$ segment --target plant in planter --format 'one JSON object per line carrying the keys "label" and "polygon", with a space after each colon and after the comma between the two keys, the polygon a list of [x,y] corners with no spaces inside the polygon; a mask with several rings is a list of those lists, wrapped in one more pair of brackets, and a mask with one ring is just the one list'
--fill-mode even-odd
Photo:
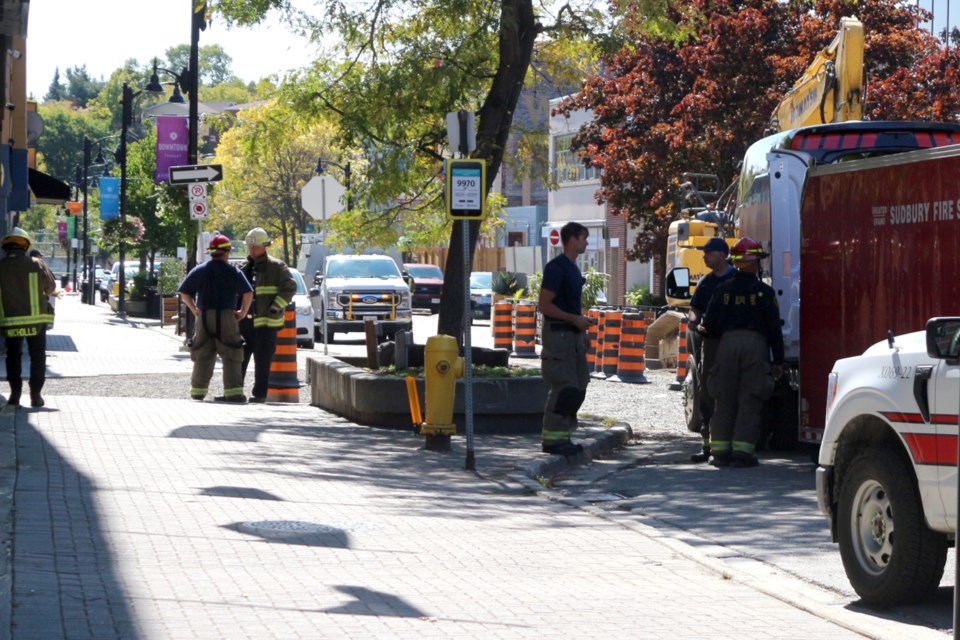
{"label": "plant in planter", "polygon": [[492,302],[495,303],[500,300],[511,298],[515,300],[519,299],[518,294],[521,295],[526,284],[526,275],[522,273],[504,272],[495,272],[492,277],[491,288],[494,294]]}
{"label": "plant in planter", "polygon": [[167,296],[175,294],[184,276],[183,263],[178,260],[168,260],[160,263],[157,281],[158,290],[161,296]]}
{"label": "plant in planter", "polygon": [[144,270],[138,272],[133,276],[130,287],[129,300],[131,301],[146,300],[149,289],[156,287],[157,279],[151,275],[148,271]]}

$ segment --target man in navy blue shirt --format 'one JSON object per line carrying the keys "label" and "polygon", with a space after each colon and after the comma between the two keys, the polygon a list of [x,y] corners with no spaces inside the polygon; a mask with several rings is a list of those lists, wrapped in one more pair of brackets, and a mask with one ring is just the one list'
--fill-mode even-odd
{"label": "man in navy blue shirt", "polygon": [[538,307],[543,316],[541,360],[543,378],[549,386],[544,412],[542,432],[542,450],[547,453],[569,456],[579,454],[583,449],[582,445],[572,443],[571,434],[577,425],[577,413],[584,400],[589,379],[586,359],[588,318],[582,315],[581,302],[582,291],[585,280],[576,264],[576,259],[585,252],[589,233],[586,227],[576,222],[569,222],[561,228],[562,253],[550,261],[544,268]]}
{"label": "man in navy blue shirt", "polygon": [[190,394],[192,399],[202,401],[207,393],[218,355],[222,358],[224,395],[215,397],[214,401],[247,402],[243,390],[243,341],[239,327],[239,320],[247,316],[253,297],[252,286],[240,270],[228,262],[231,245],[230,238],[217,233],[211,240],[209,246],[211,260],[196,267],[188,274],[177,291],[186,306],[197,318],[194,335],[191,344],[191,357],[194,363]]}
{"label": "man in navy blue shirt", "polygon": [[732,278],[737,270],[728,262],[729,247],[726,241],[715,236],[700,248],[704,253],[703,262],[712,270],[701,278],[690,301],[689,318],[688,343],[694,347],[696,372],[694,377],[695,395],[700,421],[700,432],[702,439],[702,449],[700,453],[691,455],[691,461],[697,463],[707,462],[711,457],[710,438],[710,421],[713,415],[715,402],[709,391],[708,382],[711,369],[714,364],[719,344],[719,337],[701,334],[700,324],[714,294],[721,285]]}

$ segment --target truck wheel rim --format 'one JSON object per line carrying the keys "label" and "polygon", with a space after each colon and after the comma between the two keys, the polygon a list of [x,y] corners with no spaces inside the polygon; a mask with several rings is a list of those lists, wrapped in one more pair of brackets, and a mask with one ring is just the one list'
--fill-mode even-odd
{"label": "truck wheel rim", "polygon": [[875,576],[882,574],[889,565],[893,551],[894,523],[892,508],[887,492],[881,484],[871,480],[861,484],[855,496],[854,508],[851,514],[851,532],[854,537],[853,544],[860,566],[868,573]]}

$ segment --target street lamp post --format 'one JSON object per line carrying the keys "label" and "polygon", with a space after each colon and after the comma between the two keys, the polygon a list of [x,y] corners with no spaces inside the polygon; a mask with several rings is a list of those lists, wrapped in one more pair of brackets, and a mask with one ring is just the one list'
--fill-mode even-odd
{"label": "street lamp post", "polygon": [[122,91],[121,130],[119,150],[119,160],[121,173],[119,198],[120,230],[118,251],[120,264],[118,281],[119,285],[117,311],[118,315],[124,316],[126,299],[125,255],[126,243],[124,239],[125,231],[127,191],[127,139],[132,117],[133,99],[145,92],[155,93],[164,91],[154,74],[149,84],[143,89],[135,91],[129,86],[128,81],[123,83]]}

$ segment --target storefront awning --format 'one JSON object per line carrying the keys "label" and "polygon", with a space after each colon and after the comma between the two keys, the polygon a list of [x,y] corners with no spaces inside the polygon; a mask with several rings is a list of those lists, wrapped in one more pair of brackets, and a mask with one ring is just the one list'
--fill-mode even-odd
{"label": "storefront awning", "polygon": [[65,183],[60,180],[42,172],[34,169],[29,169],[28,183],[33,196],[33,202],[41,204],[62,204],[71,198],[70,187]]}

